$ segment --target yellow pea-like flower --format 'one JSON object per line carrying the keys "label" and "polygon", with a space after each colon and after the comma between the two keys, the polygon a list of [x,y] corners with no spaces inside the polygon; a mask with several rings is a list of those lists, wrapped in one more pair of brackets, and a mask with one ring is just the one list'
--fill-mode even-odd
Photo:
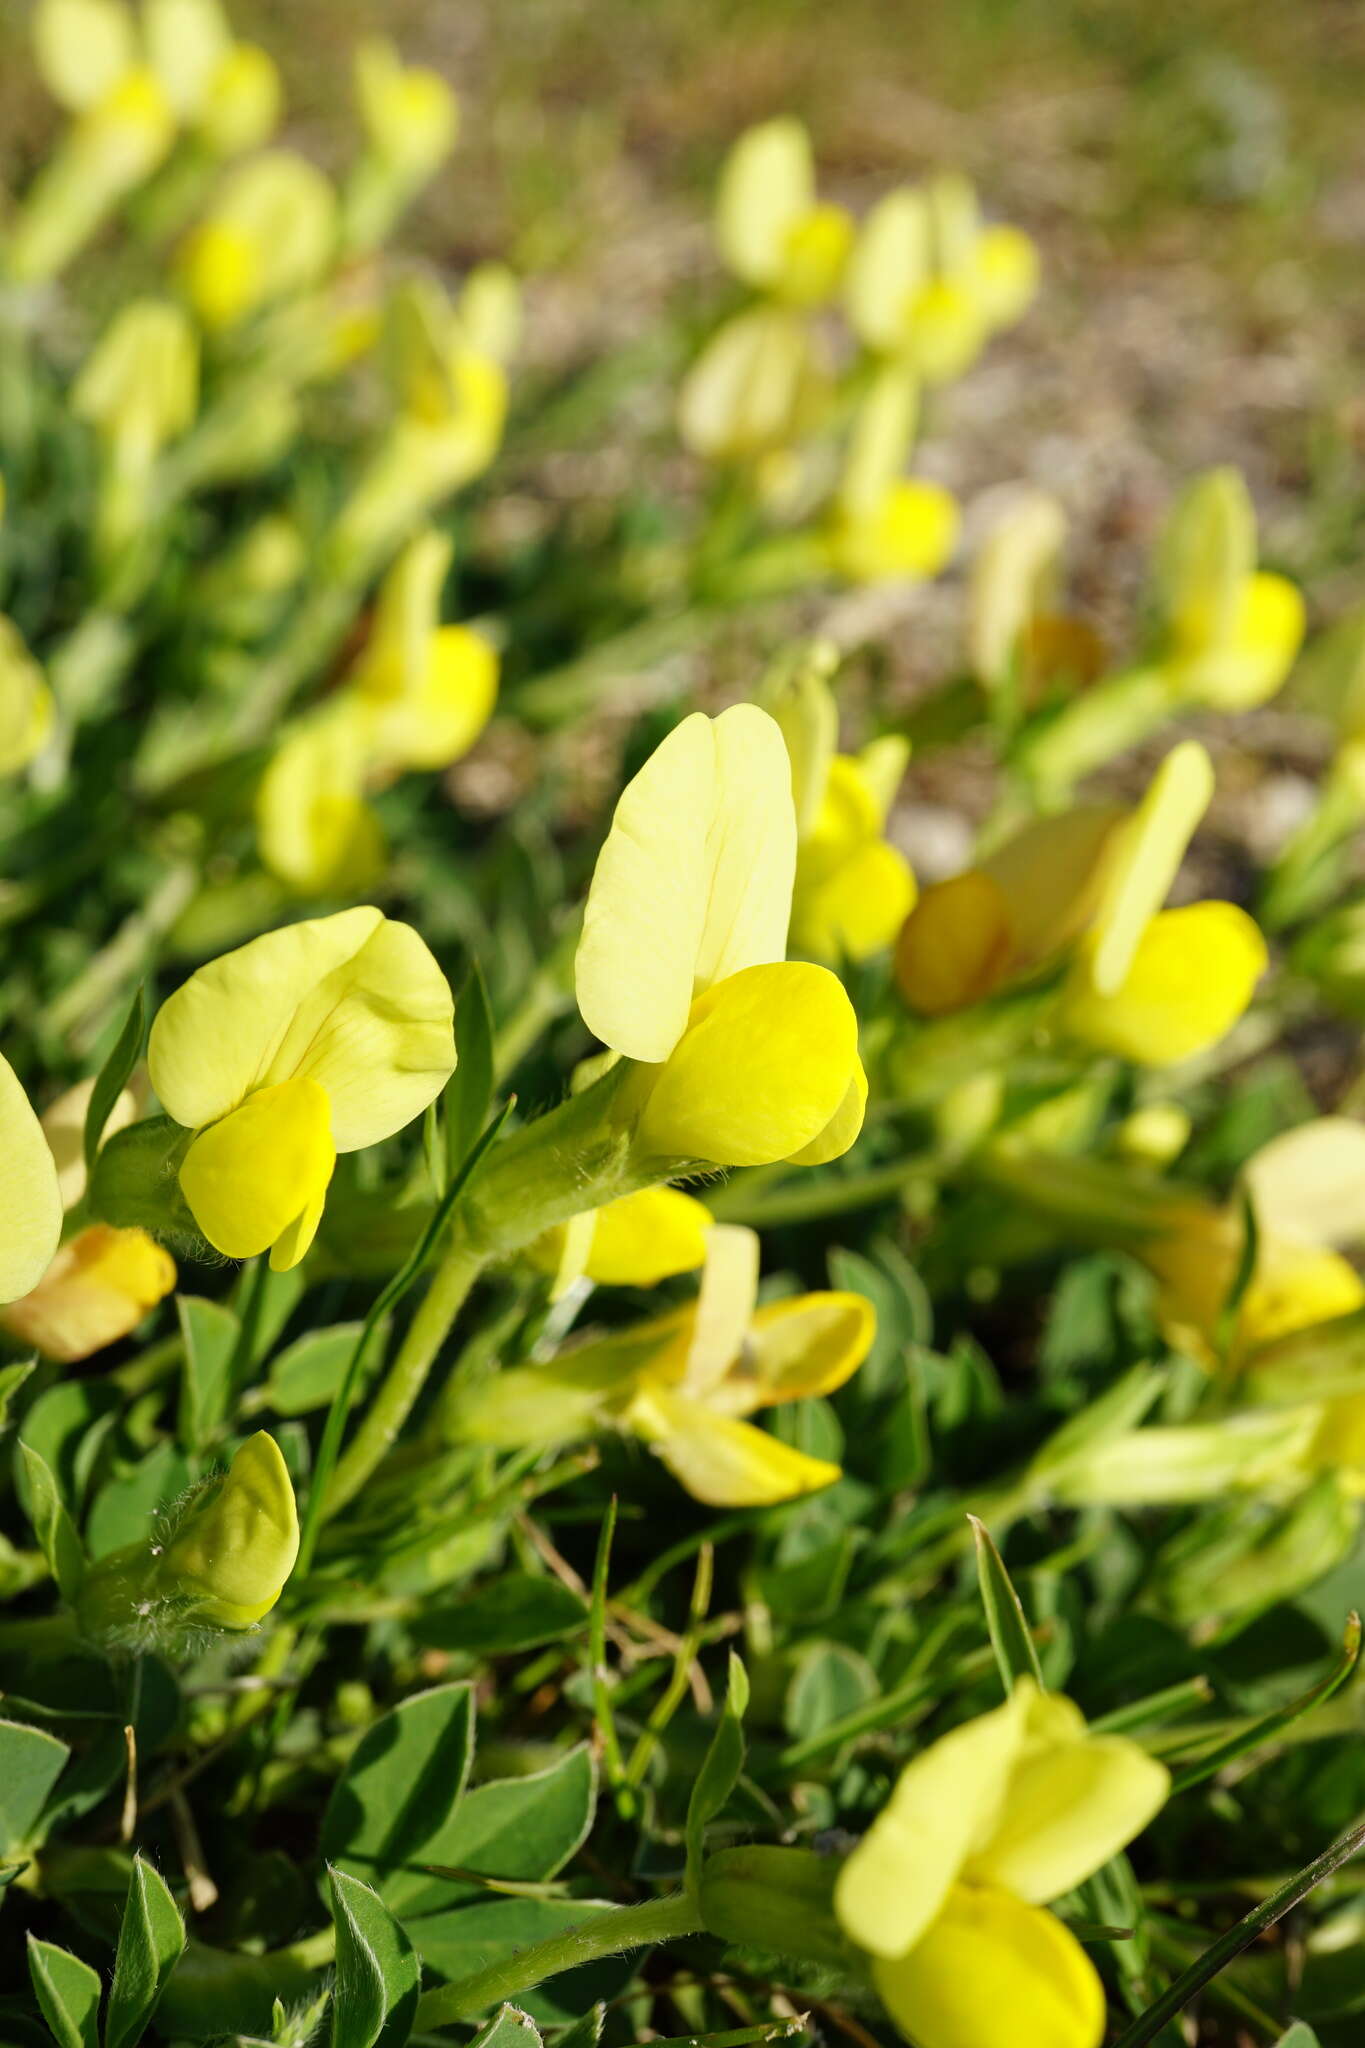
{"label": "yellow pea-like flower", "polygon": [[1022,1679],[1005,1705],[944,1736],[904,1769],[887,1806],[843,1866],[835,1890],[835,1910],[846,1935],[873,1957],[873,1980],[892,2018],[917,2048],[1099,2048],[1105,2025],[1105,1999],[1096,1971],[1073,1935],[1043,1907],[1081,1883],[1143,1830],[1169,1795],[1170,1779],[1164,1767],[1123,1737],[1092,1735],[1075,1705]]}
{"label": "yellow pea-like flower", "polygon": [[829,298],[836,288],[852,242],[852,224],[841,208],[817,200],[810,140],[800,121],[782,116],[747,130],[733,146],[722,170],[717,196],[716,235],[721,257],[735,276],[751,287],[799,305],[816,305]]}
{"label": "yellow pea-like flower", "polygon": [[17,774],[30,764],[43,749],[52,733],[55,717],[55,703],[43,670],[29,651],[16,626],[7,618],[0,614],[0,774]]}
{"label": "yellow pea-like flower", "polygon": [[827,765],[819,804],[808,830],[799,839],[790,937],[798,948],[821,960],[866,960],[892,943],[914,904],[917,884],[907,859],[883,837],[889,810],[909,756],[908,743],[893,736],[875,742],[858,757],[837,755]]}
{"label": "yellow pea-like flower", "polygon": [[456,1423],[460,1435],[505,1446],[566,1441],[599,1428],[617,1427],[645,1440],[691,1494],[711,1506],[767,1506],[821,1488],[839,1478],[839,1467],[788,1447],[747,1419],[767,1406],[835,1391],[863,1363],[875,1335],[875,1312],[863,1296],[842,1292],[814,1293],[757,1307],[758,1243],[753,1231],[715,1224],[708,1233],[700,1294],[693,1305],[581,1347],[550,1363],[501,1373],[465,1401]]}
{"label": "yellow pea-like flower", "polygon": [[1286,678],[1302,645],[1306,618],[1302,594],[1285,578],[1256,570],[1256,518],[1245,482],[1237,471],[1222,467],[1195,478],[1177,501],[1162,536],[1157,559],[1157,593],[1165,615],[1168,645],[1159,658],[1161,667],[1178,696],[1228,711],[1252,708],[1274,695]]}
{"label": "yellow pea-like flower", "polygon": [[268,763],[258,787],[255,808],[258,845],[261,859],[274,875],[302,895],[361,893],[374,885],[383,870],[384,844],[381,828],[364,795],[370,763],[369,720],[354,716],[352,704],[336,701],[288,730]]}
{"label": "yellow pea-like flower", "polygon": [[1056,598],[1068,522],[1060,503],[1046,491],[1031,489],[1022,493],[985,539],[973,562],[969,583],[967,645],[972,672],[988,687],[999,688],[1026,666],[1034,626],[1050,612]]}
{"label": "yellow pea-like flower", "polygon": [[182,309],[172,302],[147,298],[130,302],[117,313],[84,365],[72,391],[73,411],[96,426],[103,440],[140,458],[152,455],[191,424],[197,407],[199,366],[197,338]]}
{"label": "yellow pea-like flower", "polygon": [[961,525],[960,509],[951,493],[935,483],[919,478],[901,478],[889,485],[873,504],[852,509],[844,502],[837,511],[827,539],[834,571],[854,582],[927,579],[939,573],[954,556]]}
{"label": "yellow pea-like flower", "polygon": [[274,1607],[293,1569],[299,1547],[299,1529],[294,1492],[284,1460],[273,1438],[263,1430],[248,1439],[237,1452],[226,1474],[199,1497],[172,1536],[158,1563],[157,1577],[163,1591],[190,1603],[190,1620],[233,1630],[251,1627]]}
{"label": "yellow pea-like flower", "polygon": [[1236,905],[1212,901],[1160,912],[1145,925],[1123,981],[1110,993],[1102,993],[1094,982],[1094,941],[1085,942],[1061,998],[1058,1016],[1063,1029],[1091,1046],[1151,1066],[1173,1065],[1215,1045],[1244,1012],[1269,961],[1265,941],[1252,919]]}
{"label": "yellow pea-like flower", "polygon": [[57,1250],[61,1235],[63,1211],[56,1164],[41,1124],[12,1068],[0,1055],[0,1154],[4,1161],[0,1176],[0,1302],[11,1302],[29,1293],[41,1280]]}
{"label": "yellow pea-like flower", "polygon": [[152,1027],[147,1060],[153,1087],[170,1116],[196,1133],[180,1167],[181,1188],[207,1239],[229,1257],[249,1257],[270,1248],[272,1265],[283,1270],[303,1258],[317,1227],[336,1154],[378,1143],[422,1113],[454,1069],[453,1004],[448,984],[424,943],[412,929],[363,907],[277,929],[200,969],[163,1005]]}
{"label": "yellow pea-like flower", "polygon": [[297,293],[317,282],[334,256],[337,236],[337,200],[323,172],[294,152],[278,149],[264,152],[232,172],[216,195],[210,211],[191,233],[181,253],[181,274],[192,306],[204,325],[214,329],[233,326],[261,308]]}
{"label": "yellow pea-like flower", "polygon": [[458,130],[458,102],[443,77],[426,67],[405,65],[394,46],[382,37],[366,38],[357,49],[354,67],[356,95],[367,146],[349,178],[344,201],[344,235],[350,249],[371,250],[384,240],[397,219],[453,148]]}
{"label": "yellow pea-like flower", "polygon": [[651,1287],[666,1279],[701,1267],[705,1258],[712,1217],[704,1205],[679,1189],[663,1186],[637,1191],[546,1232],[527,1249],[532,1262],[555,1276],[555,1293],[561,1293],[583,1276],[597,1285]]}
{"label": "yellow pea-like flower", "polygon": [[0,1322],[13,1337],[50,1359],[65,1363],[80,1361],[131,1333],[149,1312],[176,1287],[177,1271],[173,1258],[143,1230],[98,1224],[85,1228],[59,1250],[34,1290],[0,1310]]}
{"label": "yellow pea-like flower", "polygon": [[238,40],[225,51],[212,76],[210,87],[194,114],[194,130],[214,156],[224,159],[245,155],[264,145],[279,124],[284,92],[278,68],[269,53],[257,45]]}
{"label": "yellow pea-like flower", "polygon": [[712,462],[750,462],[792,448],[815,423],[828,398],[829,387],[808,322],[790,307],[762,302],[733,316],[716,331],[682,381],[678,403],[678,432],[692,453]]}

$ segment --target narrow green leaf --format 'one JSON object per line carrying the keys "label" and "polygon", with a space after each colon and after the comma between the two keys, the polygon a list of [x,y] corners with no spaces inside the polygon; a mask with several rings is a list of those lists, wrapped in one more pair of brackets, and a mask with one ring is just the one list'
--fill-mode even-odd
{"label": "narrow green leaf", "polygon": [[140,1057],[146,1030],[146,1005],[145,988],[139,987],[119,1035],[97,1077],[89,1100],[83,1134],[83,1151],[87,1174],[93,1166],[110,1116]]}
{"label": "narrow green leaf", "polygon": [[72,1752],[67,1744],[44,1731],[20,1722],[5,1720],[0,1721],[0,1853],[11,1853],[28,1845],[49,1795]]}
{"label": "narrow green leaf", "polygon": [[599,2001],[557,2037],[554,2048],[597,2048],[602,2034],[605,2017],[605,2005]]}
{"label": "narrow green leaf", "polygon": [[176,1302],[182,1336],[184,1368],[176,1432],[187,1451],[203,1450],[221,1426],[227,1413],[233,1360],[240,1336],[239,1322],[229,1309],[211,1300],[180,1294]]}
{"label": "narrow green leaf", "polygon": [[980,1588],[990,1638],[1007,1695],[1021,1677],[1031,1677],[1043,1690],[1044,1682],[1036,1650],[1021,1602],[994,1543],[983,1523],[976,1516],[968,1515],[975,1542]]}
{"label": "narrow green leaf", "polygon": [[1274,2048],[1321,2048],[1319,2036],[1307,2023],[1296,2020],[1274,2045]]}
{"label": "narrow green leaf", "polygon": [[0,1430],[6,1426],[10,1403],[35,1369],[36,1361],[31,1359],[12,1363],[0,1368]]}
{"label": "narrow green leaf", "polygon": [[[509,2004],[502,2006],[496,2014],[482,2026],[471,2042],[470,2048],[541,2048],[541,2034],[532,2019],[522,2010]],[[601,2025],[600,2008],[594,2008],[599,2012],[598,2031]],[[560,2037],[560,2043],[567,2039],[566,2035]]]}
{"label": "narrow green leaf", "polygon": [[749,1700],[749,1681],[742,1661],[731,1652],[726,1704],[708,1751],[692,1788],[686,1820],[686,1880],[688,1893],[695,1901],[698,1897],[706,1827],[727,1803],[742,1770],[746,1751],[742,1722]]}
{"label": "narrow green leaf", "polygon": [[337,1938],[332,2036],[333,2048],[402,2048],[411,2031],[420,1987],[420,1965],[409,1939],[374,1891],[360,1880],[329,1865],[328,1879]]}
{"label": "narrow green leaf", "polygon": [[1309,1712],[1323,1705],[1355,1675],[1361,1661],[1363,1640],[1361,1617],[1353,1611],[1347,1621],[1342,1648],[1327,1675],[1303,1694],[1240,1730],[1237,1734],[1175,1776],[1170,1790],[1172,1798],[1207,1780],[1241,1756],[1270,1742]]}
{"label": "narrow green leaf", "polygon": [[172,1895],[159,1873],[138,1854],[134,1861],[121,1924],[105,2025],[105,2048],[134,2048],[152,2019],[161,1995],[185,1947],[185,1927]]}
{"label": "narrow green leaf", "polygon": [[446,1179],[451,1178],[465,1162],[487,1120],[494,1083],[494,1025],[486,987],[478,962],[473,963],[458,1000],[454,1022],[458,1062],[444,1093]]}
{"label": "narrow green leaf", "polygon": [[70,1605],[78,1599],[84,1578],[86,1562],[83,1546],[59,1493],[53,1473],[45,1458],[21,1439],[22,1468],[27,1482],[30,1518],[39,1543],[63,1599]]}
{"label": "narrow green leaf", "polygon": [[617,1520],[618,1500],[613,1494],[600,1531],[593,1576],[589,1624],[589,1654],[595,1721],[608,1782],[616,1793],[623,1814],[634,1810],[634,1795],[624,1786],[625,1766],[614,1717],[606,1654],[606,1603],[611,1550]]}
{"label": "narrow green leaf", "polygon": [[28,1965],[33,1988],[45,2022],[60,2048],[98,2048],[98,2013],[102,1984],[96,1971],[64,1948],[39,1940],[28,1934]]}

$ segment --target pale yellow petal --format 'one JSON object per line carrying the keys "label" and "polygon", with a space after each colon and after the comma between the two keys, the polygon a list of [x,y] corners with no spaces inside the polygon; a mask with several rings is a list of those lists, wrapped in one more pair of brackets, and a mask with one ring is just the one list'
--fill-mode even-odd
{"label": "pale yellow petal", "polygon": [[[84,1128],[96,1077],[91,1076],[65,1092],[44,1111],[40,1122],[56,1163],[63,1210],[71,1210],[85,1193],[87,1182],[84,1154]],[[131,1089],[125,1088],[120,1092],[105,1124],[104,1139],[134,1122],[138,1114],[137,1100]]]}
{"label": "pale yellow petal", "polygon": [[204,1604],[209,1618],[225,1626],[249,1626],[275,1604],[296,1562],[300,1534],[293,1489],[284,1460],[273,1438],[262,1430],[246,1440],[237,1452],[226,1475],[196,1503],[165,1548],[159,1569],[165,1581]]}
{"label": "pale yellow petal", "polygon": [[968,1881],[997,1885],[1034,1904],[1047,1904],[1085,1881],[1143,1831],[1170,1795],[1168,1770],[1136,1744],[1116,1736],[1093,1736],[1081,1728],[1060,1729],[1051,1737],[1037,1730],[1016,1765],[997,1826],[988,1843],[970,1858],[963,1872]]}
{"label": "pale yellow petal", "polygon": [[857,1020],[842,984],[828,970],[799,961],[750,967],[716,985],[694,1004],[687,1030],[655,1081],[638,1127],[641,1145],[659,1157],[734,1165],[765,1164],[794,1155],[817,1140],[843,1106],[858,1073]]}
{"label": "pale yellow petal", "polygon": [[1012,1772],[1025,1739],[1030,1706],[1037,1691],[1030,1682],[1020,1682],[1003,1706],[973,1719],[929,1746],[903,1770],[889,1802],[845,1862],[835,1889],[835,1911],[846,1934],[862,1948],[881,1958],[903,1958],[922,1938],[940,1911],[965,1862],[997,1829]]}
{"label": "pale yellow petal", "polygon": [[0,1301],[11,1301],[30,1292],[41,1280],[58,1247],[62,1225],[62,1208],[56,1164],[38,1118],[11,1067],[0,1055],[0,1240]]}
{"label": "pale yellow petal", "polygon": [[750,1424],[721,1414],[702,1403],[661,1389],[638,1394],[626,1414],[626,1423],[646,1439],[688,1492],[706,1505],[722,1507],[759,1507],[793,1499],[831,1484],[840,1477],[839,1467],[795,1450]]}
{"label": "pale yellow petal", "polygon": [[987,535],[971,566],[968,606],[968,655],[974,674],[989,685],[1000,685],[1012,673],[1031,622],[1048,606],[1058,581],[1060,559],[1067,532],[1066,514],[1057,499],[1040,489],[1026,489]]}
{"label": "pale yellow petal", "polygon": [[909,1954],[875,1963],[873,1973],[878,1993],[898,2028],[920,2048],[1099,2048],[1106,2026],[1106,2003],[1101,1980],[1080,1943],[1056,1917],[1001,1890],[957,1884],[947,1898],[942,1911]]}
{"label": "pale yellow petal", "polygon": [[64,1363],[79,1361],[128,1335],[176,1285],[177,1271],[173,1257],[140,1229],[95,1224],[84,1230],[59,1250],[36,1288],[6,1308],[0,1318],[11,1335],[51,1359]]}
{"label": "pale yellow petal", "polygon": [[754,1389],[756,1406],[829,1394],[845,1383],[866,1358],[876,1333],[876,1313],[870,1300],[849,1291],[829,1291],[803,1295],[761,1306],[753,1315],[749,1329],[746,1383]]}
{"label": "pale yellow petal", "polygon": [[792,117],[779,117],[746,130],[731,148],[721,172],[716,205],[716,240],[726,266],[745,283],[761,288],[776,282],[783,268],[788,236],[813,205],[815,193],[810,140],[802,124]]}
{"label": "pale yellow petal", "polygon": [[31,19],[35,61],[45,86],[68,111],[81,111],[102,101],[137,63],[136,36],[131,12],[123,0],[40,0]]}
{"label": "pale yellow petal", "polygon": [[180,1169],[180,1185],[195,1219],[210,1244],[230,1258],[249,1258],[268,1249],[320,1205],[335,1165],[327,1092],[313,1080],[298,1078],[254,1091],[238,1109],[200,1133],[188,1150]]}
{"label": "pale yellow petal", "polygon": [[911,366],[902,360],[892,360],[881,366],[858,405],[853,418],[839,484],[840,501],[846,513],[853,519],[874,514],[901,474],[910,451],[919,412],[919,383]]}
{"label": "pale yellow petal", "polygon": [[716,778],[713,811],[706,844],[707,902],[694,968],[694,996],[746,968],[782,961],[785,953],[796,857],[796,833],[790,761],[780,729],[769,714],[752,704],[737,704],[712,721]]}
{"label": "pale yellow petal", "polygon": [[207,98],[219,68],[231,48],[230,30],[217,0],[142,0],[141,16],[147,56],[177,117],[183,119],[197,114]]}
{"label": "pale yellow petal", "polygon": [[1215,1045],[1247,1009],[1268,960],[1266,944],[1254,922],[1237,905],[1208,901],[1159,914],[1146,925],[1125,981],[1111,996],[1094,990],[1085,947],[1081,948],[1059,1006],[1059,1021],[1067,1032],[1094,1047],[1153,1067],[1177,1063]]}
{"label": "pale yellow petal", "polygon": [[913,303],[929,275],[929,218],[923,194],[904,186],[879,199],[867,214],[856,239],[845,278],[844,301],[849,320],[860,339],[871,349],[892,355],[906,346]]}
{"label": "pale yellow petal", "polygon": [[1274,1137],[1247,1162],[1242,1177],[1254,1204],[1259,1226],[1266,1235],[1307,1245],[1329,1247],[1349,1246],[1365,1237],[1365,1125],[1345,1117],[1328,1115]]}
{"label": "pale yellow petal", "polygon": [[722,1380],[743,1349],[757,1297],[761,1246],[757,1233],[744,1226],[716,1224],[709,1233],[699,1292],[690,1334],[686,1363],[679,1391],[688,1397],[703,1398]]}
{"label": "pale yellow petal", "polygon": [[269,761],[257,790],[255,809],[259,857],[272,873],[303,895],[350,894],[372,887],[384,870],[382,829],[364,797],[369,748],[368,720],[348,714],[348,702],[342,699],[287,732]]}
{"label": "pale yellow petal", "polygon": [[732,316],[718,329],[683,379],[678,401],[678,431],[685,445],[697,455],[713,462],[746,462],[791,445],[811,423],[823,400],[827,387],[808,322],[788,307],[764,303]]}
{"label": "pale yellow petal", "polygon": [[1229,465],[1206,471],[1190,481],[1179,494],[1160,537],[1156,566],[1158,588],[1177,647],[1192,654],[1227,642],[1232,635],[1246,584],[1256,567],[1256,520],[1250,494],[1241,474]]}
{"label": "pale yellow petal", "polygon": [[1093,947],[1089,957],[1094,987],[1103,995],[1111,995],[1126,979],[1145,926],[1163,905],[1194,832],[1214,793],[1214,771],[1206,749],[1194,740],[1178,744],[1162,761],[1137,807],[1108,845],[1102,898],[1095,915]]}

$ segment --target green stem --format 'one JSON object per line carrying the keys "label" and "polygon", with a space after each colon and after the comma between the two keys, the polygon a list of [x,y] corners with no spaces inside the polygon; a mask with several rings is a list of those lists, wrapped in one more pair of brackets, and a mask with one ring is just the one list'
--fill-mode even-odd
{"label": "green stem", "polygon": [[[652,617],[613,636],[578,657],[508,692],[506,710],[535,729],[571,721],[593,706],[606,686],[631,678],[702,639],[711,622],[708,612],[687,608],[659,619]],[[656,677],[656,690],[661,693],[670,681],[664,673]]]}
{"label": "green stem", "polygon": [[684,1892],[664,1898],[610,1911],[531,1946],[504,1960],[457,1982],[434,1988],[420,2000],[414,2025],[420,2031],[463,2021],[537,1987],[544,1981],[580,1965],[703,1931],[699,1911]]}
{"label": "green stem", "polygon": [[410,1325],[398,1353],[349,1448],[340,1458],[327,1494],[326,1512],[333,1515],[360,1491],[389,1452],[425,1384],[432,1367],[484,1261],[458,1234],[449,1247]]}
{"label": "green stem", "polygon": [[858,1175],[828,1176],[806,1185],[769,1194],[753,1193],[747,1201],[744,1183],[732,1183],[707,1203],[717,1218],[767,1228],[852,1212],[894,1198],[908,1183],[934,1176],[943,1166],[940,1156],[928,1152],[895,1161]]}
{"label": "green stem", "polygon": [[1043,808],[1057,807],[1066,801],[1075,783],[1149,737],[1179,708],[1161,668],[1146,668],[1118,675],[1071,701],[1054,720],[1023,735],[1013,765],[1023,774]]}

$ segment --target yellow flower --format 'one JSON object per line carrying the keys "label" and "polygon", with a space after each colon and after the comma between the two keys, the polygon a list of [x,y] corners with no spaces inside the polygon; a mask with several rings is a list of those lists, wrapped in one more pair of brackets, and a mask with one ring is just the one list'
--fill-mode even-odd
{"label": "yellow flower", "polygon": [[7,267],[15,279],[40,282],[56,275],[128,194],[150,176],[164,158],[174,138],[174,115],[161,85],[151,70],[137,65],[120,76],[108,91],[78,112],[57,150],[30,184],[6,242]]}
{"label": "yellow flower", "polygon": [[257,790],[255,808],[258,847],[262,861],[271,872],[301,895],[358,894],[373,886],[383,871],[385,843],[379,822],[364,798],[369,768],[368,720],[353,715],[353,700],[326,705],[288,730],[268,762]]}
{"label": "yellow flower", "polygon": [[1066,536],[1066,518],[1060,503],[1048,493],[1033,489],[1023,492],[989,534],[974,559],[970,578],[968,616],[968,655],[973,673],[988,687],[999,687],[1021,673],[1028,664],[1035,627],[1054,608],[1060,575],[1060,559]]}
{"label": "yellow flower", "polygon": [[169,301],[142,299],[129,302],[115,316],[81,370],[72,391],[72,407],[77,416],[92,422],[106,441],[143,459],[151,456],[192,423],[198,399],[198,344],[184,311]]}
{"label": "yellow flower", "polygon": [[891,484],[873,504],[852,510],[845,501],[838,507],[827,538],[834,571],[854,582],[928,578],[937,574],[953,557],[960,529],[960,512],[955,498],[940,485],[918,478],[901,478]]}
{"label": "yellow flower", "polygon": [[0,1055],[0,1146],[5,1164],[0,1181],[0,1301],[11,1302],[30,1292],[40,1281],[59,1247],[63,1211],[56,1164],[40,1123],[11,1067]]}
{"label": "yellow flower", "polygon": [[294,152],[278,149],[260,154],[231,173],[217,193],[209,212],[191,233],[181,253],[181,271],[188,296],[201,321],[209,328],[228,328],[270,304],[300,292],[318,281],[335,255],[338,202],[324,173]]}
{"label": "yellow flower", "polygon": [[194,115],[194,126],[197,135],[213,155],[223,159],[244,155],[262,146],[278,125],[282,102],[282,87],[278,68],[268,52],[256,45],[238,40],[225,51],[213,74],[210,88]]}
{"label": "yellow flower", "polygon": [[1157,569],[1158,594],[1166,620],[1167,646],[1159,658],[1161,669],[1180,697],[1222,710],[1243,710],[1263,703],[1277,691],[1289,673],[1303,639],[1306,612],[1300,591],[1285,578],[1257,571],[1255,515],[1245,483],[1237,471],[1223,467],[1203,474],[1187,487],[1170,516],[1160,544]]}
{"label": "yellow flower", "polygon": [[862,1295],[818,1292],[757,1307],[758,1245],[754,1232],[717,1224],[709,1232],[701,1289],[695,1304],[571,1352],[553,1363],[504,1371],[467,1400],[457,1422],[462,1436],[504,1446],[564,1441],[597,1428],[614,1426],[644,1438],[694,1497],[712,1506],[763,1506],[798,1496],[834,1482],[840,1468],[789,1448],[746,1419],[765,1406],[835,1391],[864,1360],[875,1333],[875,1312]]}
{"label": "yellow flower", "polygon": [[712,462],[748,462],[792,447],[815,423],[828,395],[828,381],[820,365],[810,327],[799,314],[781,305],[760,304],[734,315],[717,330],[683,380],[678,403],[678,428],[684,444],[694,453]]}
{"label": "yellow flower", "polygon": [[651,1287],[666,1279],[702,1266],[713,1218],[705,1206],[680,1190],[663,1185],[627,1195],[547,1231],[528,1248],[528,1255],[539,1268],[553,1274],[556,1298],[584,1276],[597,1285]]}
{"label": "yellow flower", "polygon": [[857,1021],[842,985],[827,969],[784,960],[795,867],[796,835],[789,757],[776,721],[753,705],[737,705],[714,720],[694,712],[667,737],[623,791],[592,879],[574,972],[583,1019],[604,1045],[653,1071],[635,1077],[644,1094],[637,1130],[639,1145],[651,1157],[738,1165],[831,1158],[854,1142],[867,1089],[857,1052]]}
{"label": "yellow flower", "polygon": [[754,289],[802,306],[815,305],[829,298],[837,286],[852,239],[852,224],[841,208],[817,201],[810,139],[800,121],[784,116],[748,129],[733,145],[723,167],[717,195],[716,236],[721,256],[734,275]]}
{"label": "yellow flower", "polygon": [[188,1620],[215,1627],[244,1629],[252,1626],[275,1606],[294,1566],[300,1541],[294,1492],[284,1460],[273,1438],[264,1430],[247,1439],[234,1456],[227,1473],[203,1491],[174,1532],[158,1560],[157,1577],[161,1591],[189,1604]]}
{"label": "yellow flower", "polygon": [[1092,1735],[1075,1704],[1022,1679],[1006,1703],[940,1739],[904,1769],[887,1806],[843,1866],[835,1890],[835,1911],[847,1936],[871,1955],[874,1984],[891,2017],[916,2048],[1100,2048],[1107,2010],[1100,1980],[1079,1942],[1044,1906],[1082,1883],[1137,1835],[1163,1805],[1171,1785],[1165,1768],[1123,1737]]}
{"label": "yellow flower", "polygon": [[181,1189],[206,1239],[229,1258],[249,1258],[270,1248],[272,1267],[284,1271],[304,1257],[317,1229],[337,1153],[362,1149],[402,1129],[436,1097],[454,1068],[453,1003],[446,979],[417,933],[368,906],[269,932],[196,972],[161,1008],[151,1030],[148,1061],[152,1085],[169,1115],[195,1133],[180,1167]]}
{"label": "yellow flower", "polygon": [[[92,1077],[67,1090],[42,1113],[41,1126],[56,1165],[63,1210],[68,1212],[81,1201],[86,1191],[87,1175],[84,1157],[84,1127],[96,1080]],[[134,1122],[138,1114],[137,1099],[129,1087],[120,1092],[106,1121],[103,1135],[105,1139]]]}
{"label": "yellow flower", "polygon": [[453,149],[458,126],[458,104],[445,80],[427,67],[405,66],[391,42],[375,36],[358,45],[354,63],[355,89],[367,146],[348,183],[345,201],[345,231],[349,247],[370,250],[383,240],[399,215]]}
{"label": "yellow flower", "polygon": [[16,774],[29,765],[45,747],[53,728],[56,705],[42,669],[30,653],[15,625],[0,613],[0,774]]}
{"label": "yellow flower", "polygon": [[36,1288],[0,1311],[0,1322],[13,1337],[48,1358],[65,1363],[82,1360],[131,1333],[143,1319],[176,1285],[177,1272],[174,1259],[143,1230],[97,1224],[87,1227],[59,1249]]}
{"label": "yellow flower", "polygon": [[792,915],[792,942],[801,950],[823,960],[865,960],[891,944],[913,906],[916,893],[914,874],[904,856],[881,836],[909,755],[909,743],[890,735],[872,743],[858,756],[836,755],[828,762],[811,827],[799,837]]}

